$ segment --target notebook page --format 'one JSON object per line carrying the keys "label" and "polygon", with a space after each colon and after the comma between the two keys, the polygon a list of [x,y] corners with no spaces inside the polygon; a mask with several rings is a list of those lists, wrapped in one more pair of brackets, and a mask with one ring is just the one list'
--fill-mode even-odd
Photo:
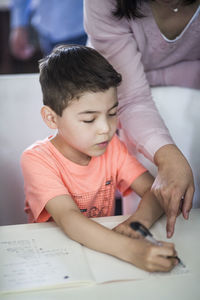
{"label": "notebook page", "polygon": [[56,228],[47,228],[36,230],[25,231],[21,230],[4,232],[0,231],[0,292],[13,291],[18,291],[47,288],[53,288],[62,286],[87,284],[92,283],[93,280],[91,272],[88,267],[84,252],[82,250],[82,246],[68,238],[59,228],[55,227]]}
{"label": "notebook page", "polygon": [[112,256],[105,254],[86,248],[85,247],[86,256],[96,282],[98,283],[102,283],[115,281],[132,280],[137,280],[141,279],[148,278],[149,274],[146,272],[142,270],[137,268],[131,264],[125,262]]}

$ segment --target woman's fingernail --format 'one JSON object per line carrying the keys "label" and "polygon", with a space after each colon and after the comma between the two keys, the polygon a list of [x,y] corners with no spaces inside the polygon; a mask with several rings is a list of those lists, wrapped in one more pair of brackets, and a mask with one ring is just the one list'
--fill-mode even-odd
{"label": "woman's fingernail", "polygon": [[189,212],[187,211],[185,215],[186,215],[186,219],[189,219]]}

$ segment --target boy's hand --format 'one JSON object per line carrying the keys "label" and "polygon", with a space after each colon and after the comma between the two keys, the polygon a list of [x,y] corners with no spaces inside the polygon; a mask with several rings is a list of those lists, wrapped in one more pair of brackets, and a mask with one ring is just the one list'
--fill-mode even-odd
{"label": "boy's hand", "polygon": [[125,260],[134,264],[135,266],[147,271],[152,272],[160,271],[165,272],[172,270],[174,266],[178,264],[178,262],[176,258],[173,257],[177,255],[177,254],[174,247],[174,244],[165,242],[162,242],[162,246],[158,246],[153,244],[149,242],[144,239],[130,239],[129,247],[127,247]]}
{"label": "boy's hand", "polygon": [[[138,232],[137,232],[130,227],[130,218],[124,222],[113,228],[113,231],[120,233],[123,235],[130,237],[128,247],[123,251],[121,259],[129,262],[133,264],[137,267],[150,272],[157,272],[155,271],[167,272],[171,270],[174,266],[178,264],[178,260],[173,257],[177,255],[175,248],[173,243],[162,242],[162,246],[158,246],[151,243],[144,239],[144,237]],[[167,258],[171,257],[173,258]]]}
{"label": "boy's hand", "polygon": [[143,238],[143,236],[138,232],[132,229],[130,226],[131,221],[128,218],[127,220],[121,223],[111,230],[113,230],[114,231],[122,234],[132,238],[138,238],[136,239]]}

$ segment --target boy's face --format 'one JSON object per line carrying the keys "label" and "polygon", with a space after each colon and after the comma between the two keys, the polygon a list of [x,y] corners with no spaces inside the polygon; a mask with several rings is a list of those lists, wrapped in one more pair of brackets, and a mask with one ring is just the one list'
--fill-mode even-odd
{"label": "boy's face", "polygon": [[52,142],[64,156],[76,163],[84,165],[87,164],[92,156],[98,156],[103,154],[116,131],[117,125],[117,97],[116,88],[113,87],[108,90],[103,92],[85,92],[78,100],[74,100],[65,108],[61,117],[57,115],[57,122],[58,134],[52,141]]}

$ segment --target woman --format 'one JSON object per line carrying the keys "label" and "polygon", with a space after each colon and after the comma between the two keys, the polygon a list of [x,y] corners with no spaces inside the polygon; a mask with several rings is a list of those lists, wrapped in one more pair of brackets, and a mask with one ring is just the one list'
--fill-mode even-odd
{"label": "woman", "polygon": [[158,173],[152,188],[160,201],[167,215],[167,236],[172,237],[175,222],[181,202],[184,196],[183,209],[183,216],[187,219],[191,208],[194,189],[193,177],[190,166],[180,151],[174,144],[152,100],[150,86],[166,86],[170,85],[200,88],[200,1],[170,0],[139,1],[125,0],[85,0],[85,27],[92,45],[109,60],[122,76],[123,81],[118,90],[119,100],[119,114],[120,126],[123,130],[123,137],[131,152],[135,153],[135,149],[143,154],[157,165]]}

